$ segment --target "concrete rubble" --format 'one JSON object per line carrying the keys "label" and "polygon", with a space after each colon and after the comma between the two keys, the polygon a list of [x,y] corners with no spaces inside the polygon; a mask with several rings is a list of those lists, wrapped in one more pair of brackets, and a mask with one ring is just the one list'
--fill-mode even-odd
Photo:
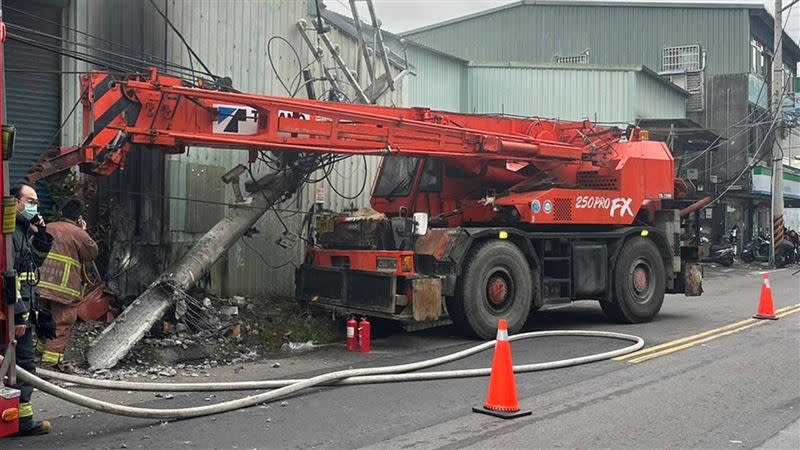
{"label": "concrete rubble", "polygon": [[178,315],[182,316],[188,308],[186,294],[220,257],[245,233],[253,227],[258,220],[274,203],[279,202],[290,189],[291,170],[275,174],[268,175],[256,181],[245,184],[246,189],[253,194],[252,201],[248,205],[229,208],[224,218],[203,235],[186,254],[148,287],[110,326],[105,329],[90,346],[87,357],[91,367],[100,369],[114,367],[147,332],[173,307]]}
{"label": "concrete rubble", "polygon": [[[290,299],[250,299],[239,296],[220,298],[199,290],[187,292],[186,309],[179,318],[175,309],[168,310],[164,315],[114,368],[91,368],[81,373],[96,378],[116,380],[131,379],[143,381],[158,380],[168,381],[173,378],[204,378],[210,376],[209,369],[219,366],[237,365],[280,353],[282,357],[310,351],[324,343],[338,340],[340,330],[326,313],[313,316]],[[80,368],[87,366],[86,355],[90,340],[102,332],[104,324],[100,322],[78,322],[73,331],[72,340],[65,359]],[[273,361],[268,363],[271,368],[278,369],[282,364]],[[237,308],[241,314],[230,315],[231,308]],[[307,340],[312,335],[323,340]],[[239,369],[233,368],[235,374]]]}

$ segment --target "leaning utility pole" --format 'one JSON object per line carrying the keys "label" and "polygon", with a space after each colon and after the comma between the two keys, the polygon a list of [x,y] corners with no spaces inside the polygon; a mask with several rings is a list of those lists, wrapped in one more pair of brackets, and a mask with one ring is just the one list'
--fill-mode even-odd
{"label": "leaning utility pole", "polygon": [[776,120],[773,131],[771,205],[772,216],[771,263],[772,268],[776,266],[777,251],[781,248],[784,238],[783,230],[784,224],[783,175],[783,156],[779,141],[782,135],[782,101],[784,77],[782,51],[782,0],[775,0],[774,11],[774,31],[773,36],[774,48],[772,66],[772,111]]}

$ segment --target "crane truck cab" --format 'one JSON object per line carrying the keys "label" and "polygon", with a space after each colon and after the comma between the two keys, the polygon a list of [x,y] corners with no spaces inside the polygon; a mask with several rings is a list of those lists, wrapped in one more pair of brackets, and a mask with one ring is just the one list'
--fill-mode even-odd
{"label": "crane truck cab", "polygon": [[[503,183],[471,174],[461,165],[434,158],[386,157],[372,192],[372,208],[353,214],[316,214],[313,245],[309,245],[304,263],[296,270],[296,296],[301,302],[347,314],[363,314],[398,320],[408,324],[433,323],[449,318],[464,334],[484,339],[493,338],[498,319],[507,319],[511,333],[520,330],[533,312],[546,305],[564,304],[579,300],[596,300],[611,320],[628,323],[649,322],[659,313],[666,293],[700,294],[702,277],[696,248],[680,246],[681,217],[678,209],[656,209],[643,200],[638,201],[596,188],[603,181],[593,180],[595,193],[574,187],[554,189],[556,183],[543,183],[513,192],[498,187]],[[630,217],[633,223],[619,225],[606,222],[605,218]],[[581,211],[603,216],[595,222],[580,218]],[[636,144],[661,149],[662,143],[640,141]],[[419,212],[423,212],[427,223],[420,224]],[[524,200],[508,201],[509,194]],[[605,186],[613,188],[615,184],[605,180]]]}

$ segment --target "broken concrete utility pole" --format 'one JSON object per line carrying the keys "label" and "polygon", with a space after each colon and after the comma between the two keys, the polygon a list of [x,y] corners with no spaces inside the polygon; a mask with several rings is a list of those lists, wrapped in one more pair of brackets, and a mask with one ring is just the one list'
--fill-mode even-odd
{"label": "broken concrete utility pole", "polygon": [[291,171],[284,171],[279,173],[268,175],[255,182],[246,184],[246,189],[254,194],[251,202],[242,206],[234,206],[228,209],[228,214],[210,230],[198,240],[182,259],[164,273],[141,295],[108,327],[103,331],[91,345],[87,359],[92,369],[112,368],[129,351],[175,302],[182,292],[190,289],[233,244],[258,221],[274,203],[278,202],[290,188]]}

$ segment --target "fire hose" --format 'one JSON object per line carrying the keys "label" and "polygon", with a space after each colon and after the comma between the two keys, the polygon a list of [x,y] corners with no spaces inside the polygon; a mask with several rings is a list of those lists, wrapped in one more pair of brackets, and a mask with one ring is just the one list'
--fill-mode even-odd
{"label": "fire hose", "polygon": [[[491,374],[491,368],[465,369],[441,371],[406,373],[460,360],[494,347],[496,341],[492,340],[451,354],[412,363],[380,367],[339,370],[304,379],[296,379],[210,383],[167,383],[133,382],[94,379],[42,370],[40,374],[50,378],[96,388],[147,391],[221,391],[267,389],[274,390],[216,404],[194,407],[163,409],[136,407],[111,403],[71,391],[42,379],[17,366],[18,378],[42,391],[77,405],[112,414],[133,417],[166,420],[186,419],[222,413],[274,401],[310,387],[326,385],[348,385],[435,380],[486,376]],[[565,336],[596,337],[628,341],[633,343],[624,348],[583,356],[560,360],[514,366],[514,373],[522,373],[555,369],[601,361],[637,351],[645,345],[643,339],[633,335],[601,331],[558,330],[521,333],[509,337],[510,342],[540,337]]]}

